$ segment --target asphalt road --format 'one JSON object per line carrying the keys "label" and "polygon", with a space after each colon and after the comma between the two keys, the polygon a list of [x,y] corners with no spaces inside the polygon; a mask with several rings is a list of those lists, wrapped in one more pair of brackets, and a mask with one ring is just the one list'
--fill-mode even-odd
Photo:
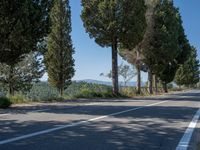
{"label": "asphalt road", "polygon": [[73,103],[67,104],[36,106],[37,107],[27,106],[5,110],[0,110],[0,150],[175,150],[197,111],[200,109],[200,91],[189,91],[189,92],[173,94],[165,96],[139,99],[109,100],[97,100],[92,103],[82,103],[79,105]]}

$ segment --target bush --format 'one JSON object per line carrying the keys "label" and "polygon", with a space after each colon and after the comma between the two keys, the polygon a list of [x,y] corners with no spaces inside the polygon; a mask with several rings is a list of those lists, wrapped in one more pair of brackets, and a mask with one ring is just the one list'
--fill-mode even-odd
{"label": "bush", "polygon": [[110,89],[106,91],[97,91],[86,89],[82,89],[84,90],[81,90],[78,94],[73,97],[76,98],[90,98],[88,99],[93,98],[127,98],[127,96],[123,94],[124,93],[118,95],[114,95]]}
{"label": "bush", "polygon": [[0,108],[4,108],[4,109],[9,107],[9,105],[10,107],[12,103],[9,98],[3,97],[1,97],[0,100]]}
{"label": "bush", "polygon": [[27,103],[28,101],[25,97],[25,96],[21,94],[17,94],[13,96],[9,96],[11,102],[14,104]]}
{"label": "bush", "polygon": [[56,88],[54,88],[47,83],[45,82],[39,82],[41,83],[37,83],[33,85],[32,89],[28,92],[26,94],[26,98],[31,101],[56,101],[57,99],[60,100],[59,95],[59,94]]}
{"label": "bush", "polygon": [[137,93],[136,88],[132,87],[122,87],[124,88],[120,88],[122,89],[120,90],[122,94],[127,96],[128,97],[133,97],[137,95]]}
{"label": "bush", "polygon": [[96,98],[101,97],[101,94],[94,91],[91,91],[87,89],[82,89],[84,90],[81,90],[78,94],[73,97],[78,98]]}

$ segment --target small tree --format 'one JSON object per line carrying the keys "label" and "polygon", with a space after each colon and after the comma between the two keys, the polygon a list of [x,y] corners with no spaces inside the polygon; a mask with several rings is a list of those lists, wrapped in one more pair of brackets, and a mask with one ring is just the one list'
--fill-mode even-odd
{"label": "small tree", "polygon": [[136,72],[134,67],[130,67],[129,65],[125,65],[122,63],[119,67],[119,75],[123,78],[124,84],[124,86],[126,86],[128,82],[132,79],[134,78],[132,77],[135,77],[137,73]]}
{"label": "small tree", "polygon": [[[129,81],[135,77],[137,73],[136,72],[134,67],[130,67],[130,65],[128,65],[121,63],[119,67],[118,65],[118,75],[122,77],[124,82],[124,86],[126,86]],[[108,77],[106,78],[112,79],[112,71],[110,71],[110,72],[106,74],[102,73],[101,72],[100,76]]]}
{"label": "small tree", "polygon": [[44,72],[44,67],[40,58],[38,58],[38,53],[29,53],[31,54],[27,54],[23,60],[16,64],[14,68],[8,65],[4,64],[0,64],[0,82],[8,91],[10,95],[14,95],[14,92],[17,91],[21,91],[25,92],[29,90],[32,87],[33,83],[38,82],[41,77],[43,76]]}
{"label": "small tree", "polygon": [[48,75],[50,84],[58,89],[61,96],[63,96],[63,92],[71,83],[71,79],[74,75],[75,70],[74,69],[74,60],[72,56],[74,53],[74,49],[73,47],[70,32],[71,34],[71,12],[68,0],[55,0],[54,3],[53,7],[50,14],[51,24],[51,31],[48,37],[48,50],[45,57]]}
{"label": "small tree", "polygon": [[121,44],[127,48],[133,47],[137,44],[142,40],[146,25],[145,18],[145,14],[146,8],[144,0],[92,0],[90,1],[86,0],[82,0],[82,4],[83,8],[81,16],[85,27],[91,38],[94,38],[96,43],[103,47],[112,47],[112,71],[113,93],[118,95],[118,64],[117,55],[118,45]]}

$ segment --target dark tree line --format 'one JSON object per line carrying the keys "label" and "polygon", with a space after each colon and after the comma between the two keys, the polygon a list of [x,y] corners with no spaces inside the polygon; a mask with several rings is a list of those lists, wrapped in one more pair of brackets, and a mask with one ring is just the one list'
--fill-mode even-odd
{"label": "dark tree line", "polygon": [[[0,82],[7,86],[10,95],[14,95],[15,91],[29,90],[34,82],[37,82],[42,77],[45,68],[42,61],[40,61],[41,57],[46,57],[45,63],[49,74],[50,83],[58,88],[61,92],[66,86],[66,81],[70,83],[71,78],[74,74],[73,66],[74,62],[72,58],[73,51],[70,34],[71,30],[71,14],[68,0],[62,1],[64,0],[1,0],[0,3],[0,64],[1,69],[0,72]],[[61,73],[57,76],[58,71],[62,72],[62,76]],[[58,17],[58,21],[54,19]]]}
{"label": "dark tree line", "polygon": [[[182,19],[178,9],[174,6],[173,1],[169,0],[81,0],[82,7],[81,18],[86,31],[89,34],[90,38],[94,38],[96,43],[103,47],[111,47],[112,53],[112,71],[111,73],[113,85],[113,94],[119,94],[118,81],[118,54],[120,54],[123,58],[136,67],[138,79],[137,90],[140,95],[141,89],[141,71],[148,72],[149,76],[148,80],[149,91],[153,94],[153,86],[157,87],[158,82],[162,83],[164,91],[167,92],[167,84],[175,80],[178,85],[194,86],[199,80],[199,62],[197,59],[197,53],[195,48],[191,46],[186,36],[182,23]],[[44,73],[44,69],[47,70],[50,84],[57,88],[61,96],[63,96],[63,91],[71,84],[71,80],[75,73],[73,56],[74,52],[71,36],[72,27],[71,26],[71,9],[69,4],[69,0],[0,0],[0,82],[6,86],[12,96],[15,91],[25,90],[29,90],[33,83],[38,81]],[[42,57],[45,61],[41,61]]]}

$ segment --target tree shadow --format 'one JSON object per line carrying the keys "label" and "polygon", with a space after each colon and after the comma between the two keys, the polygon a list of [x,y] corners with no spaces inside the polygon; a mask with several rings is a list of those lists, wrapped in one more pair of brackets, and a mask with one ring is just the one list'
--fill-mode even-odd
{"label": "tree shadow", "polygon": [[[181,107],[155,106],[153,107],[147,107],[142,109],[121,114],[83,124],[73,127],[68,128],[34,137],[25,139],[4,145],[0,145],[0,150],[18,149],[23,150],[27,149],[47,150],[45,149],[60,150],[66,149],[67,150],[102,150],[171,150],[175,149],[186,128],[197,110],[195,107]],[[55,120],[38,122],[36,121],[31,121],[19,122],[19,120],[0,120],[0,138],[1,140],[36,132],[47,129],[55,128],[59,125],[63,125],[81,121],[83,120],[77,118],[76,121],[63,122],[59,122]],[[135,107],[123,106],[82,106],[78,109],[74,109],[65,111],[52,111],[49,113],[59,113],[62,115],[66,115],[76,114],[77,116],[82,115],[88,115],[92,118],[117,112],[134,108]]]}

